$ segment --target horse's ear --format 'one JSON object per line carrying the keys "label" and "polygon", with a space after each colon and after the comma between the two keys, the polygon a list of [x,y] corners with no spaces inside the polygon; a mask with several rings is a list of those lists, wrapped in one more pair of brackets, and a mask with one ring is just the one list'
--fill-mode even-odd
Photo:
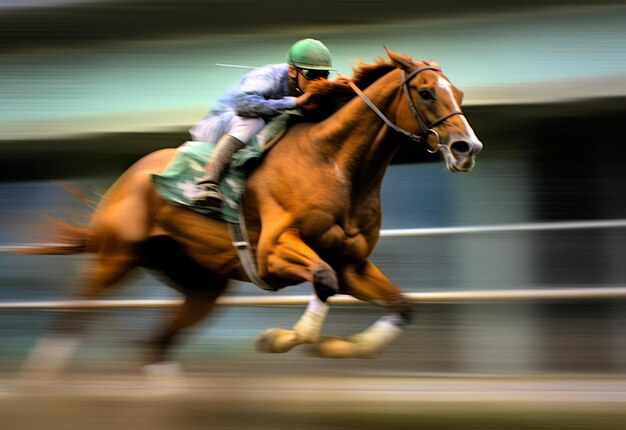
{"label": "horse's ear", "polygon": [[415,64],[412,58],[405,54],[401,54],[393,52],[385,47],[384,48],[387,54],[391,60],[393,64],[397,67],[404,69],[414,68]]}

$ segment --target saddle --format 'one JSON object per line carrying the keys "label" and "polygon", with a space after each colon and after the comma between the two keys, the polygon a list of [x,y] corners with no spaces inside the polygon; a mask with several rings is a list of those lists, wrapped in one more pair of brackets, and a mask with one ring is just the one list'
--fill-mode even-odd
{"label": "saddle", "polygon": [[240,223],[240,203],[245,193],[246,176],[260,163],[263,155],[283,136],[291,122],[302,115],[298,111],[291,111],[280,114],[270,122],[243,148],[236,152],[227,171],[224,175],[219,185],[220,191],[226,200],[220,208],[198,206],[192,202],[192,197],[198,189],[197,180],[205,174],[205,164],[215,146],[214,142],[188,141],[177,148],[177,153],[162,173],[152,175],[152,181],[158,193],[168,202],[175,205],[186,207],[203,215],[233,223]]}
{"label": "saddle", "polygon": [[186,207],[203,215],[222,220],[228,223],[234,247],[240,259],[244,272],[248,280],[264,290],[273,291],[277,289],[265,283],[258,275],[256,261],[247,236],[241,203],[242,199],[245,194],[246,177],[259,163],[266,152],[283,136],[291,122],[302,115],[297,111],[289,111],[278,116],[269,123],[243,148],[236,152],[227,171],[218,186],[225,200],[220,208],[216,208],[196,205],[192,199],[197,191],[197,180],[205,175],[204,167],[216,143],[189,141],[177,148],[177,153],[162,173],[152,175],[152,181],[158,193],[168,202],[175,205]]}

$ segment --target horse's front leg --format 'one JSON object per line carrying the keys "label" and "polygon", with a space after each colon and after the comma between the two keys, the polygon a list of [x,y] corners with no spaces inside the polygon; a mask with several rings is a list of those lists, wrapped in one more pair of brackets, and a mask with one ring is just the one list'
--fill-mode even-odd
{"label": "horse's front leg", "polygon": [[319,334],[328,310],[327,299],[338,291],[338,281],[335,271],[314,252],[309,246],[305,244],[296,232],[289,230],[280,235],[275,245],[267,255],[267,275],[302,282],[312,282],[314,289],[314,293],[311,298],[305,312],[291,330],[279,329],[275,328],[264,331],[257,340],[257,349],[262,352],[284,353],[298,345],[308,343],[316,343],[319,339]]}
{"label": "horse's front leg", "polygon": [[319,356],[333,358],[369,358],[378,355],[386,345],[399,336],[403,327],[410,322],[412,313],[410,304],[403,295],[401,290],[383,275],[374,264],[369,261],[365,261],[354,266],[348,266],[340,274],[340,293],[351,295],[355,298],[383,306],[389,311],[388,315],[382,317],[366,330],[345,339],[330,336],[322,338],[313,348],[313,352]]}

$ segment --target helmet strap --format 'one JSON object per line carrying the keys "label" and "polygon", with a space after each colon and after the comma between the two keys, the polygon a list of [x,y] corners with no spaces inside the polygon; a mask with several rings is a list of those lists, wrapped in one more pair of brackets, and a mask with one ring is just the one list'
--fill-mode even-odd
{"label": "helmet strap", "polygon": [[289,78],[292,82],[293,83],[296,90],[299,94],[305,94],[299,86],[298,81],[298,74],[300,73],[297,67],[290,65],[296,69],[296,76],[295,78],[289,75]]}

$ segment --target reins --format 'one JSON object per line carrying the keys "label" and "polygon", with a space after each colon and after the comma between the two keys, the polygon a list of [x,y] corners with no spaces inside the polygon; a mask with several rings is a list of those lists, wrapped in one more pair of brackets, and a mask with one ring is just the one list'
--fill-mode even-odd
{"label": "reins", "polygon": [[418,142],[422,142],[422,136],[414,134],[408,131],[403,129],[392,122],[384,115],[364,93],[351,81],[348,82],[351,87],[376,114],[390,127],[396,131],[408,137],[412,140]]}
{"label": "reins", "polygon": [[427,126],[415,106],[409,92],[408,82],[421,72],[427,70],[432,70],[441,72],[441,69],[433,66],[426,66],[412,71],[407,77],[404,70],[402,70],[402,79],[401,84],[410,109],[413,115],[419,123],[423,131],[421,135],[414,134],[400,127],[387,118],[374,104],[351,80],[347,82],[356,93],[390,128],[416,142],[421,143],[427,134],[432,133],[437,137],[438,144],[435,150],[428,149],[428,151],[433,153],[438,151],[441,147],[438,133],[431,128],[439,125],[449,118],[456,115],[465,115],[460,111],[454,111],[444,116],[439,118]]}

